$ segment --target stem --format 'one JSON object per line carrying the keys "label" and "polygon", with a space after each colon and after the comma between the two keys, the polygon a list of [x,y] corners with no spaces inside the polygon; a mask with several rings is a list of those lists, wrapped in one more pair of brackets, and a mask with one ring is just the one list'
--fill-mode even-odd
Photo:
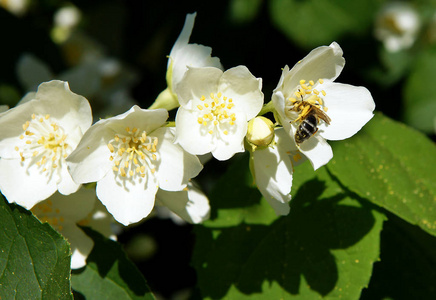
{"label": "stem", "polygon": [[169,111],[180,106],[176,97],[174,96],[169,88],[167,88],[159,94],[159,95],[155,101],[148,109],[154,109],[163,108]]}
{"label": "stem", "polygon": [[274,106],[272,101],[269,102],[263,106],[261,110],[258,115],[261,116],[269,112],[273,112],[274,110]]}

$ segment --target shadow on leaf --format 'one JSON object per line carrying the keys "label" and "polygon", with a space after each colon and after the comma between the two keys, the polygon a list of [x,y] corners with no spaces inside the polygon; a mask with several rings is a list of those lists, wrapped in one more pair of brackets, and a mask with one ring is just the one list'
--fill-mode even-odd
{"label": "shadow on leaf", "polygon": [[[104,293],[110,293],[114,281],[120,290],[124,290],[126,294],[139,295],[147,295],[150,291],[142,275],[131,261],[127,257],[118,243],[108,239],[98,233],[87,227],[82,227],[86,234],[94,240],[94,247],[87,259],[87,266],[82,269],[73,271],[73,289],[83,294],[89,293],[88,289],[91,288],[91,293],[95,293],[105,295]],[[94,282],[94,288],[88,286],[89,281]]]}
{"label": "shadow on leaf", "polygon": [[270,283],[275,282],[290,294],[299,294],[303,276],[310,289],[324,296],[333,290],[338,280],[338,262],[331,250],[345,249],[359,242],[373,227],[375,220],[369,208],[362,207],[359,202],[351,198],[340,189],[338,193],[328,197],[321,196],[326,188],[324,182],[315,178],[304,183],[300,188],[292,201],[291,211],[288,216],[279,218],[269,226],[241,224],[230,228],[216,228],[196,227],[197,241],[194,257],[200,288],[204,297],[208,296],[215,299],[224,297],[232,284],[243,294],[261,293],[266,281]]}

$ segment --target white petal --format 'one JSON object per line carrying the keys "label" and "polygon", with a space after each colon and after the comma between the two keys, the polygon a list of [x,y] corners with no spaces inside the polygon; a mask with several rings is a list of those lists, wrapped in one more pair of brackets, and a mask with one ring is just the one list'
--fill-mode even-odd
{"label": "white petal", "polygon": [[91,238],[86,235],[79,227],[72,222],[68,222],[71,224],[65,224],[61,232],[69,242],[71,246],[72,255],[71,260],[71,269],[75,269],[80,268],[86,265],[86,260],[92,249],[94,244]]}
{"label": "white petal", "polygon": [[205,67],[203,68],[189,68],[186,72],[183,78],[180,82],[175,88],[175,91],[178,95],[179,103],[183,106],[187,105],[190,100],[196,99],[200,99],[203,95],[207,97],[212,93],[217,93],[218,85],[220,79],[223,73],[220,69],[212,67]]}
{"label": "white petal", "polygon": [[15,146],[20,145],[23,141],[19,139],[19,136],[23,134],[24,131],[22,126],[25,122],[30,120],[31,116],[36,110],[38,100],[33,100],[21,105],[17,106],[8,110],[1,115],[0,120],[0,157],[7,158],[19,158],[19,154],[14,150]]}
{"label": "white petal", "polygon": [[[113,216],[109,213],[104,205],[99,201],[95,201],[95,205],[92,211],[84,220],[86,222],[86,226],[88,226],[97,231],[106,237],[116,241],[116,235],[118,231],[115,229],[122,229],[117,227],[121,227],[122,226],[115,222]],[[95,190],[94,193],[95,196]]]}
{"label": "white petal", "polygon": [[316,134],[301,144],[300,145],[300,150],[310,161],[314,169],[315,170],[324,165],[328,163],[333,156],[332,150],[329,144],[317,133]]}
{"label": "white petal", "polygon": [[268,148],[254,151],[253,156],[255,178],[257,186],[264,197],[270,204],[278,215],[287,215],[290,210],[288,203],[291,199],[290,193],[292,184],[292,174],[293,170],[290,158],[282,155],[279,151],[277,145],[273,148],[269,147]]}
{"label": "white petal", "polygon": [[19,102],[18,102],[16,106],[21,105],[25,103],[31,101],[29,100],[34,100],[36,95],[36,92],[29,92],[27,93],[26,93],[22,99],[21,98]]}
{"label": "white petal", "polygon": [[282,91],[281,90],[277,90],[276,92],[275,90],[272,96],[272,100],[274,105],[274,107],[279,115],[279,120],[282,125],[285,123],[287,123],[290,121],[288,117],[286,116],[285,111],[285,97]]}
{"label": "white petal", "polygon": [[282,127],[275,130],[275,135],[274,139],[276,143],[274,146],[254,151],[253,156],[256,183],[263,196],[270,204],[278,215],[287,215],[290,209],[288,203],[291,199],[290,191],[292,186],[293,160],[292,155],[298,151],[294,141],[288,135]]}
{"label": "white petal", "polygon": [[116,220],[126,226],[139,221],[148,216],[154,206],[155,196],[158,189],[158,184],[156,179],[149,171],[146,177],[148,177],[147,183],[143,180],[140,182],[132,182],[128,180],[121,181],[115,178],[114,172],[109,172],[106,176],[97,183],[97,196]]}
{"label": "white petal", "polygon": [[261,90],[262,86],[262,79],[254,77],[250,72],[246,66],[237,66],[224,72],[219,82],[218,91],[227,97],[233,99],[234,107],[232,109],[242,112],[246,115],[247,121],[253,118],[261,111],[264,96]]}
{"label": "white petal", "polygon": [[107,173],[112,168],[113,164],[110,160],[111,153],[107,146],[110,140],[118,133],[125,133],[126,127],[137,128],[141,130],[145,130],[147,134],[163,125],[168,117],[168,112],[163,109],[148,110],[142,109],[135,105],[128,111],[122,114],[105,120],[101,120],[95,124],[86,132],[75,151],[72,152],[67,159],[71,174],[74,180],[78,183],[83,183],[97,181],[104,177]]}
{"label": "white petal", "polygon": [[[45,204],[46,201],[50,201],[51,211],[43,210],[45,215],[49,217],[61,216],[65,219],[75,222],[77,222],[84,218],[91,212],[95,205],[96,199],[95,189],[84,188],[80,188],[77,192],[67,196],[57,193],[56,193],[40,204]],[[38,205],[31,210],[38,216],[39,214],[37,209]]]}
{"label": "white petal", "polygon": [[176,119],[176,137],[175,142],[180,144],[187,152],[196,155],[202,155],[211,152],[216,146],[214,141],[212,135],[202,131],[200,125],[197,120],[197,113],[194,111],[185,109],[184,107],[180,107],[177,112]]}
{"label": "white petal", "polygon": [[92,126],[85,134],[76,149],[68,156],[67,161],[71,176],[76,183],[83,183],[94,182],[103,178],[112,167],[114,163],[109,160],[111,153],[106,144],[114,137],[114,133],[107,126],[108,120],[101,120]]}
{"label": "white petal", "polygon": [[170,53],[170,58],[168,61],[168,70],[172,75],[171,83],[172,89],[175,89],[178,83],[180,82],[188,67],[203,67],[210,66],[222,69],[222,66],[218,58],[211,56],[212,49],[203,45],[189,44],[189,39],[193,29],[196,13],[191,14],[187,14],[184,26]]}
{"label": "white petal", "polygon": [[201,170],[202,166],[197,157],[184,151],[181,146],[173,143],[174,137],[174,128],[160,128],[151,133],[152,135],[157,137],[159,142],[157,148],[157,150],[160,156],[160,162],[156,173],[159,183],[159,188],[169,191],[179,191],[183,189],[191,178],[197,176]]}
{"label": "white petal", "polygon": [[28,209],[30,209],[37,203],[46,199],[52,195],[57,189],[56,183],[57,177],[54,173],[53,178],[48,178],[46,173],[42,173],[36,165],[34,165],[28,168],[28,163],[24,162],[23,166],[21,165],[21,161],[17,159],[0,159],[0,190],[10,203],[14,202]]}
{"label": "white petal", "polygon": [[160,127],[165,124],[168,117],[168,111],[164,109],[142,109],[138,106],[134,105],[130,110],[124,113],[108,119],[106,119],[107,123],[106,126],[113,130],[114,133],[121,132],[125,133],[125,127],[136,128],[146,131],[147,134]]}
{"label": "white petal", "polygon": [[1,117],[1,113],[2,113],[8,110],[9,108],[9,106],[7,105],[0,105],[0,115]]}
{"label": "white petal", "polygon": [[49,82],[43,83],[38,87],[38,90],[35,96],[38,101],[38,106],[35,113],[48,114],[53,118],[58,120],[62,120],[62,128],[67,132],[79,127],[83,133],[92,125],[92,116],[90,104],[84,97],[71,92],[67,82],[56,80],[54,80]]}
{"label": "white petal", "polygon": [[230,159],[234,154],[243,152],[245,151],[244,144],[244,138],[247,132],[247,121],[244,115],[238,115],[235,124],[230,128],[236,131],[229,131],[227,135],[222,132],[223,131],[215,133],[216,147],[211,151],[213,156],[217,159],[222,161]]}
{"label": "white petal", "polygon": [[80,185],[73,181],[73,180],[69,172],[65,161],[64,160],[63,165],[61,171],[61,179],[59,183],[58,184],[58,189],[60,193],[64,195],[68,195],[74,193],[79,189]]}
{"label": "white petal", "polygon": [[156,197],[159,202],[167,207],[173,212],[186,221],[190,223],[198,224],[209,218],[210,210],[209,201],[207,197],[197,188],[193,185],[189,183],[187,190],[175,192],[170,192],[159,190]]}
{"label": "white petal", "polygon": [[276,91],[272,96],[272,100],[275,108],[278,114],[279,121],[290,138],[294,139],[294,130],[291,124],[291,122],[290,118],[286,115],[285,110],[285,99],[283,93],[280,91]]}
{"label": "white petal", "polygon": [[350,137],[359,131],[373,116],[373,112],[375,108],[375,103],[370,93],[366,88],[343,84],[330,82],[326,82],[322,85],[326,92],[326,96],[324,98],[325,105],[328,109],[327,114],[330,117],[331,121],[330,125],[326,125],[323,121],[318,127],[320,131],[320,135],[326,139],[331,140],[342,140]]}
{"label": "white petal", "polygon": [[345,64],[345,60],[342,55],[343,55],[342,49],[340,47],[335,41],[329,46],[322,46],[313,50],[304,58],[296,64],[294,66],[285,76],[283,83],[283,91],[291,93],[298,86],[300,80],[304,80],[308,81],[313,80],[315,83],[319,78],[335,80],[341,72]]}
{"label": "white petal", "polygon": [[188,68],[195,67],[214,67],[219,69],[223,69],[218,57],[211,57],[212,48],[201,45],[195,44],[187,44],[179,50],[175,56],[170,56],[170,61],[173,60],[172,69],[172,88],[176,87],[178,83],[179,84]]}
{"label": "white petal", "polygon": [[182,47],[188,44],[190,36],[192,32],[196,16],[196,12],[192,14],[187,14],[186,16],[185,23],[180,34],[175,43],[170,53],[170,56],[174,56],[180,49]]}

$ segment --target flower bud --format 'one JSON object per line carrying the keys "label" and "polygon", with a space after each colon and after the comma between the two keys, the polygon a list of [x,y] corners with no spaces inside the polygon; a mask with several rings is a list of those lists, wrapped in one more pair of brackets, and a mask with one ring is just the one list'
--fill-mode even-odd
{"label": "flower bud", "polygon": [[264,147],[268,146],[272,141],[274,137],[274,125],[270,119],[261,116],[260,117],[256,117],[252,119],[248,122],[248,128],[246,137],[248,142],[255,146]]}

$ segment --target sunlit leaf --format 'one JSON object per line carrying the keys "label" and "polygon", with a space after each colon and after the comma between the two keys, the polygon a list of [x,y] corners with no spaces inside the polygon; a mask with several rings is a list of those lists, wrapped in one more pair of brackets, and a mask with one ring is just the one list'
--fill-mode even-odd
{"label": "sunlit leaf", "polygon": [[328,165],[328,169],[347,187],[361,196],[386,209],[413,224],[417,225],[432,235],[436,235],[436,145],[419,132],[400,123],[394,121],[380,114],[376,114],[374,118],[367,124],[361,132],[351,139],[334,143],[334,157]]}
{"label": "sunlit leaf", "polygon": [[46,223],[42,224],[28,211],[14,204],[8,204],[0,195],[0,299],[72,299],[70,288],[70,250],[68,242],[58,233]]}

